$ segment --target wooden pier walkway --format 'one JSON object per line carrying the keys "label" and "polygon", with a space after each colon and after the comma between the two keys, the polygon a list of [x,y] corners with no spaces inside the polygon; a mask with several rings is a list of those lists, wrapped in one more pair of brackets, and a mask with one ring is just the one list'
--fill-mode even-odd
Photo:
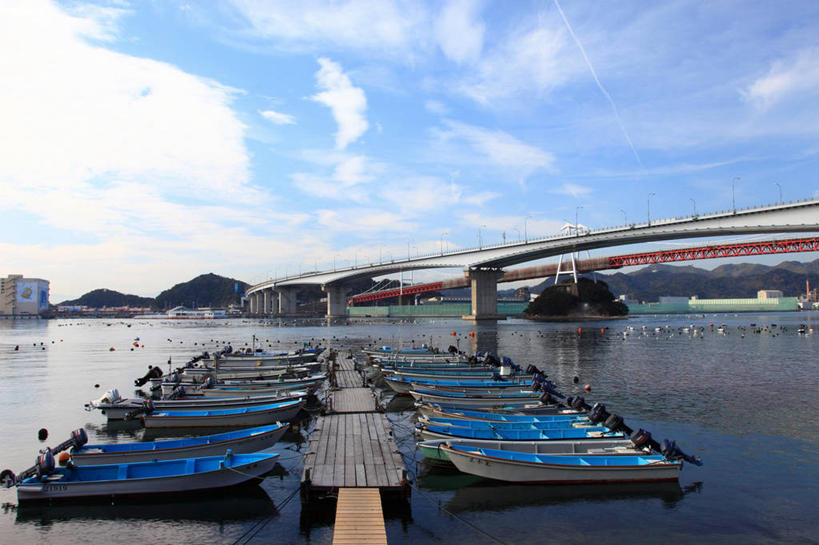
{"label": "wooden pier walkway", "polygon": [[332,545],[387,545],[385,527],[379,491],[375,488],[343,488],[339,490]]}
{"label": "wooden pier walkway", "polygon": [[328,414],[318,419],[309,440],[301,483],[302,501],[338,496],[333,544],[362,543],[387,543],[380,501],[382,493],[406,498],[410,491],[402,458],[391,433],[389,421],[384,414],[380,413],[373,392],[365,386],[363,377],[355,368],[353,360],[336,353],[336,361],[331,362],[331,390],[328,402]]}

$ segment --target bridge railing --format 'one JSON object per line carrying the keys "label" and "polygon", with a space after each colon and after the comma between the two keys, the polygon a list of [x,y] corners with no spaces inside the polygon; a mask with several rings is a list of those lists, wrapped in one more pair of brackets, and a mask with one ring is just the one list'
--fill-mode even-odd
{"label": "bridge railing", "polygon": [[455,256],[478,251],[518,246],[525,247],[533,243],[611,233],[655,226],[666,225],[688,222],[694,219],[701,220],[732,216],[738,213],[798,205],[817,201],[813,198],[806,198],[761,205],[749,206],[697,214],[664,218],[643,222],[634,222],[616,226],[588,229],[577,234],[568,235],[561,233],[536,237],[532,237],[496,244],[486,244],[470,247],[464,247],[451,251],[430,252],[416,255],[407,259],[392,259],[388,261],[382,260],[342,267],[337,267],[323,271],[312,271],[268,279],[249,287],[251,289],[271,281],[281,282],[333,272],[344,272],[386,265],[393,265],[397,263],[412,263],[416,261],[437,257]]}

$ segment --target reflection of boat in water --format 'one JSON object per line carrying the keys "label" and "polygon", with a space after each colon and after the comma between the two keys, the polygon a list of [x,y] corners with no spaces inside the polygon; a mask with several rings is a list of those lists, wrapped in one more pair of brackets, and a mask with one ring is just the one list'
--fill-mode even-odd
{"label": "reflection of boat in water", "polygon": [[157,496],[145,499],[119,499],[113,505],[108,497],[99,501],[83,500],[82,504],[62,503],[21,503],[17,508],[16,523],[48,524],[61,521],[90,520],[135,520],[176,522],[180,520],[218,522],[233,520],[246,520],[277,515],[274,502],[260,486],[251,485],[222,490],[216,495],[211,491],[196,494],[186,493],[184,497],[164,498]]}
{"label": "reflection of boat in water", "polygon": [[[444,506],[451,512],[492,511],[499,511],[535,505],[550,505],[571,502],[600,502],[655,498],[672,505],[680,501],[689,490],[681,488],[678,482],[602,484],[584,484],[537,486],[496,483],[474,476],[442,471],[432,471],[419,476],[419,485],[422,490],[454,490],[454,495]],[[700,485],[694,485],[695,490]]]}

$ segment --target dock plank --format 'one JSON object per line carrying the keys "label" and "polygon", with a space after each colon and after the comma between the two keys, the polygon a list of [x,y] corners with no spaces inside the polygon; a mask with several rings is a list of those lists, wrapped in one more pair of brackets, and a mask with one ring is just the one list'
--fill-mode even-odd
{"label": "dock plank", "polygon": [[364,545],[387,545],[387,540],[380,495],[377,488],[341,488],[339,491],[334,528],[333,545],[359,544]]}

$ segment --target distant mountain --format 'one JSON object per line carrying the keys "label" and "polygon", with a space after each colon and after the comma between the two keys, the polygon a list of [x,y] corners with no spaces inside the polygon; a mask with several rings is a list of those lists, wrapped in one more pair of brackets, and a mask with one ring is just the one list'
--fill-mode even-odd
{"label": "distant mountain", "polygon": [[[178,284],[167,290],[161,292],[156,298],[156,306],[160,309],[167,309],[182,305],[190,308],[203,307],[210,307],[223,308],[231,304],[238,304],[240,297],[249,286],[246,282],[224,277],[211,273],[198,276],[190,281]],[[238,293],[234,290],[238,282]]]}
{"label": "distant mountain", "polygon": [[[807,263],[788,261],[772,266],[744,263],[723,265],[711,271],[690,266],[654,265],[626,274],[622,273],[599,275],[608,285],[615,295],[624,294],[641,301],[657,301],[660,296],[689,296],[696,295],[702,298],[754,298],[760,289],[779,289],[787,296],[795,296],[805,292],[807,279],[810,283],[812,288],[819,287],[819,259]],[[553,276],[530,289],[535,293],[540,293],[543,288],[553,283]]]}
{"label": "distant mountain", "polygon": [[147,308],[155,306],[155,299],[125,294],[112,290],[102,288],[94,290],[85,294],[77,299],[64,301],[58,304],[60,306],[86,306],[90,308],[115,307],[126,307]]}

